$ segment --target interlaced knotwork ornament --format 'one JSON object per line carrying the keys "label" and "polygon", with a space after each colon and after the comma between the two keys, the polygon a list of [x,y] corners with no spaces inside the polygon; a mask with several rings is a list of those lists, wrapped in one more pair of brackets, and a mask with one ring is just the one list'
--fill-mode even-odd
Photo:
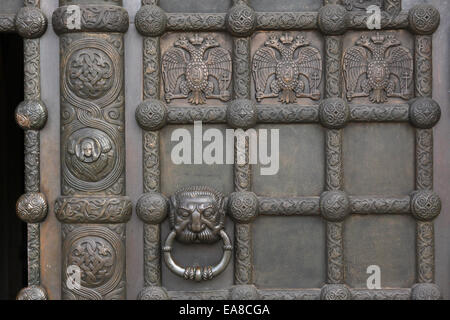
{"label": "interlaced knotwork ornament", "polygon": [[252,70],[255,83],[256,93],[256,98],[258,102],[265,98],[279,97],[279,101],[283,103],[292,103],[296,101],[296,98],[304,97],[316,100],[320,99],[320,93],[318,89],[322,76],[322,59],[319,50],[311,46],[309,41],[300,35],[294,37],[287,33],[279,37],[273,35],[264,43],[264,47],[257,50],[253,58],[253,66]]}
{"label": "interlaced knotwork ornament", "polygon": [[189,38],[182,36],[174,43],[174,47],[167,51],[162,58],[162,68],[165,92],[165,98],[168,103],[173,99],[179,99],[188,98],[189,103],[194,104],[204,104],[208,98],[213,98],[227,101],[231,98],[229,89],[231,80],[232,66],[231,54],[225,49],[220,47],[219,43],[213,36],[209,35],[205,38],[196,33],[195,35]]}
{"label": "interlaced knotwork ornament", "polygon": [[413,62],[412,55],[408,49],[402,46],[400,41],[396,39],[393,35],[385,35],[379,33],[370,37],[364,35],[356,42],[356,46],[351,47],[345,52],[343,69],[347,92],[347,97],[349,101],[356,97],[369,97],[370,102],[379,103],[387,102],[387,97],[399,97],[404,99],[408,99],[412,96]]}

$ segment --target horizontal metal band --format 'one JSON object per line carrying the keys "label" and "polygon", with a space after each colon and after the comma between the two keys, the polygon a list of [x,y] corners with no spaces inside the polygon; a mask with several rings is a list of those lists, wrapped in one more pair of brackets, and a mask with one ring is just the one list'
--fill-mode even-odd
{"label": "horizontal metal band", "polygon": [[411,300],[411,288],[393,288],[391,289],[350,289],[353,300]]}
{"label": "horizontal metal band", "polygon": [[229,299],[229,290],[213,290],[209,291],[169,291],[168,294],[169,298],[173,300],[225,300]]}
{"label": "horizontal metal band", "polygon": [[226,123],[227,106],[168,106],[167,122],[170,124],[190,124],[196,121],[201,121],[204,123]]}
{"label": "horizontal metal band", "polygon": [[11,33],[16,31],[15,22],[15,14],[0,14],[0,33]]}
{"label": "horizontal metal band", "polygon": [[300,197],[284,198],[262,197],[258,197],[259,211],[259,215],[272,215],[270,216],[278,215],[282,216],[299,215],[307,216],[316,215],[320,215],[320,208],[319,210],[320,198],[318,197]]}
{"label": "horizontal metal band", "polygon": [[[65,6],[57,8],[53,13],[52,22],[54,30],[58,34],[78,32],[118,32],[123,33],[127,31],[129,26],[129,19],[128,12],[122,7],[110,5],[79,5],[75,6]],[[74,9],[75,7],[79,7],[79,12]]]}
{"label": "horizontal metal band", "polygon": [[[404,29],[408,28],[409,24],[408,17],[408,11],[402,11],[397,16],[391,17],[384,13],[381,20],[381,29]],[[362,11],[363,12],[352,12],[348,13],[347,20],[347,29],[353,29],[357,30],[359,29],[368,30],[367,24],[367,20],[370,15]]]}
{"label": "horizontal metal band", "polygon": [[226,31],[226,13],[166,13],[167,17],[166,31],[182,31],[186,32],[193,31]]}
{"label": "horizontal metal band", "polygon": [[273,290],[267,289],[265,290],[258,290],[258,294],[260,299],[265,300],[320,300],[321,289],[275,289]]}
{"label": "horizontal metal band", "polygon": [[[321,296],[321,288],[314,288],[312,289],[256,289],[257,298],[263,300],[320,300]],[[368,289],[356,289],[350,288],[351,299],[358,300],[407,300],[411,299],[411,288]],[[226,300],[230,299],[230,290],[211,290],[209,291],[169,291],[168,296],[174,300]]]}
{"label": "horizontal metal band", "polygon": [[132,203],[128,197],[120,196],[81,196],[79,197],[63,196],[56,199],[54,212],[60,222],[69,223],[121,223],[126,222],[130,219],[132,212]]}
{"label": "horizontal metal band", "polygon": [[350,204],[350,212],[354,214],[409,214],[411,211],[410,196],[396,197],[368,196],[349,196]]}
{"label": "horizontal metal band", "polygon": [[317,29],[317,20],[318,12],[256,12],[256,29],[261,30],[294,30]]}
{"label": "horizontal metal band", "polygon": [[357,122],[409,122],[409,104],[362,104],[360,105],[349,105],[350,111],[350,121]]}
{"label": "horizontal metal band", "polygon": [[314,106],[300,105],[293,104],[291,105],[257,105],[257,121],[260,123],[315,123],[319,121],[319,111],[318,106]]}

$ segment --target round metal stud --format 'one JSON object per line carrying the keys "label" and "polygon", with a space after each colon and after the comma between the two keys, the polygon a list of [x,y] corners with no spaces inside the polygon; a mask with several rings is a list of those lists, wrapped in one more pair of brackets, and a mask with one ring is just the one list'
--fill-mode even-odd
{"label": "round metal stud", "polygon": [[431,5],[425,4],[420,4],[415,6],[410,9],[408,18],[411,31],[416,34],[423,35],[427,35],[432,34],[436,30],[439,25],[440,21],[440,16],[439,12],[436,8]]}
{"label": "round metal stud", "polygon": [[413,216],[418,220],[427,221],[433,220],[434,218],[438,216],[441,210],[441,201],[439,197],[435,192],[427,190],[423,190],[419,191],[412,192],[411,201],[411,208]]}
{"label": "round metal stud", "polygon": [[441,298],[441,294],[439,288],[436,284],[430,283],[419,283],[414,285],[413,284],[411,291],[411,299],[414,300],[438,300]]}
{"label": "round metal stud", "polygon": [[253,101],[246,99],[239,99],[232,101],[229,105],[227,109],[227,121],[230,126],[237,128],[247,129],[256,125],[257,119],[257,112],[256,105]]}
{"label": "round metal stud", "polygon": [[233,35],[238,36],[247,36],[251,34],[255,28],[256,22],[256,15],[253,9],[243,2],[239,2],[232,7],[228,13],[227,18],[227,25],[228,29]]}
{"label": "round metal stud", "polygon": [[350,203],[349,199],[346,193],[342,191],[326,191],[321,194],[320,201],[320,208],[321,214],[323,218],[329,221],[342,221],[348,216]]}
{"label": "round metal stud", "polygon": [[152,192],[143,194],[138,200],[136,207],[136,212],[139,218],[146,223],[151,224],[158,224],[164,221],[167,215],[168,201],[162,194]]}
{"label": "round metal stud", "polygon": [[47,18],[43,12],[39,8],[33,7],[23,7],[17,12],[15,23],[16,29],[19,35],[24,38],[28,39],[32,39],[41,37],[45,32],[47,28],[48,23]]}
{"label": "round metal stud", "polygon": [[136,28],[142,35],[147,36],[158,36],[162,35],[165,31],[167,22],[167,17],[165,13],[159,6],[153,5],[145,5],[140,8],[136,14],[135,19],[135,24]]}
{"label": "round metal stud", "polygon": [[46,291],[43,287],[35,285],[32,285],[21,289],[16,298],[16,300],[48,300],[48,296]]}
{"label": "round metal stud", "polygon": [[242,191],[244,192],[235,192],[230,195],[230,199],[228,204],[231,217],[238,223],[247,223],[253,221],[257,217],[258,213],[258,199],[256,195],[252,192]]}
{"label": "round metal stud", "polygon": [[319,11],[318,14],[318,24],[320,29],[324,34],[329,35],[336,35],[343,34],[346,30],[347,26],[346,21],[347,11],[344,6],[338,5],[334,5],[331,4],[323,6]]}
{"label": "round metal stud", "polygon": [[139,300],[169,300],[169,297],[167,292],[165,288],[161,287],[153,286],[149,287],[144,287],[139,294],[137,298]]}
{"label": "round metal stud", "polygon": [[16,204],[16,212],[19,218],[23,221],[29,223],[37,223],[43,221],[46,217],[48,210],[48,205],[47,201],[43,193],[30,192],[22,195],[18,200]]}
{"label": "round metal stud", "polygon": [[136,110],[135,115],[136,120],[142,129],[149,131],[161,129],[166,123],[167,119],[167,107],[164,102],[156,99],[148,99],[139,104]]}
{"label": "round metal stud", "polygon": [[323,300],[350,300],[351,298],[351,293],[349,289],[346,285],[340,284],[326,284],[326,285],[322,287],[320,295],[322,301]]}
{"label": "round metal stud", "polygon": [[321,124],[325,127],[332,129],[339,129],[345,127],[349,119],[350,113],[349,108],[347,104],[343,99],[337,98],[331,98],[321,101],[319,107],[319,116]]}
{"label": "round metal stud", "polygon": [[17,107],[15,111],[15,118],[17,123],[22,129],[27,130],[38,130],[42,129],[45,125],[48,117],[48,113],[47,109],[45,105],[42,101],[38,100],[27,100],[20,103]]}
{"label": "round metal stud", "polygon": [[413,125],[418,128],[428,129],[433,127],[439,120],[441,116],[441,112],[439,104],[432,99],[424,97],[414,100],[410,107],[410,120]]}

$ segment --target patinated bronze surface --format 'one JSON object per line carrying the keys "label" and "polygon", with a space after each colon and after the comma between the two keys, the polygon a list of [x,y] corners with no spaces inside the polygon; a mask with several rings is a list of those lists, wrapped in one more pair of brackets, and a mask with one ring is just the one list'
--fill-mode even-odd
{"label": "patinated bronze surface", "polygon": [[[72,0],[50,1],[26,0],[23,7],[6,2],[0,13],[0,32],[17,32],[25,41],[25,101],[16,108],[16,121],[25,131],[26,192],[17,202],[17,215],[28,224],[28,286],[19,293],[18,299],[308,299],[436,299],[449,292],[436,269],[434,223],[442,209],[448,211],[440,197],[449,184],[440,182],[436,191],[433,182],[433,155],[437,154],[439,169],[447,158],[433,148],[433,129],[438,123],[448,128],[448,112],[434,100],[432,65],[433,34],[439,26],[439,8],[404,0],[408,7],[402,10],[401,0],[340,0],[279,2],[236,0],[218,3],[216,7],[203,1],[176,6],[173,0]],[[249,161],[249,143],[234,146],[245,154],[243,163],[236,158],[233,166],[173,166],[170,157],[170,134],[177,128],[192,128],[193,121],[201,121],[209,128],[280,128],[281,136],[280,166],[283,170],[278,177],[263,177]],[[357,258],[388,270],[381,289],[370,290],[365,287],[365,271]],[[380,30],[368,30],[366,9],[374,4],[381,8]],[[54,68],[47,54],[57,55],[54,36],[59,36],[60,69]],[[390,250],[389,239],[399,239],[402,262]],[[80,286],[72,286],[71,266],[80,270]],[[59,74],[59,93],[49,89]],[[41,40],[51,45],[41,48]]]}

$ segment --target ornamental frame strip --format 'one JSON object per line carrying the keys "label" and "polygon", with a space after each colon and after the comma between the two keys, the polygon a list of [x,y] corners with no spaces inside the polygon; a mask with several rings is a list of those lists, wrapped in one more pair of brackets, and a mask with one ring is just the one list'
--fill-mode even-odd
{"label": "ornamental frame strip", "polygon": [[[47,19],[40,9],[40,0],[25,0],[24,5],[16,14],[0,16],[0,32],[16,32],[24,38],[24,100],[16,109],[15,113],[16,121],[21,128],[25,130],[24,148],[25,154],[25,194],[18,199],[16,206],[16,212],[20,219],[27,223],[27,256],[28,286],[22,289],[17,296],[17,300],[47,300],[48,296],[45,288],[41,286],[41,275],[40,256],[41,252],[40,237],[40,223],[44,221],[47,215],[48,205],[45,195],[40,192],[40,130],[45,126],[47,119],[47,110],[45,105],[41,100],[40,39],[47,29]],[[34,28],[27,25],[24,19],[30,19],[36,24]]]}
{"label": "ornamental frame strip", "polygon": [[[248,128],[260,123],[320,123],[325,127],[326,153],[326,188],[321,197],[276,198],[257,196],[251,192],[251,168],[247,161],[243,166],[235,164],[235,196],[257,197],[258,213],[243,218],[231,213],[235,221],[235,285],[233,289],[201,292],[173,291],[167,292],[163,287],[155,287],[151,290],[143,290],[139,297],[143,299],[167,298],[178,299],[216,299],[253,297],[295,299],[315,298],[320,299],[439,299],[439,290],[434,283],[434,255],[433,222],[427,221],[433,219],[440,211],[426,212],[417,204],[418,200],[427,200],[440,209],[440,199],[433,193],[414,193],[400,197],[380,196],[348,196],[343,192],[342,153],[342,129],[348,122],[409,122],[416,127],[416,191],[432,189],[432,128],[439,119],[440,112],[438,106],[433,109],[437,119],[422,121],[416,119],[420,112],[415,99],[402,104],[342,104],[339,108],[344,120],[333,122],[326,118],[327,104],[340,104],[343,95],[342,66],[340,62],[343,55],[343,34],[348,30],[365,30],[368,14],[361,12],[346,12],[339,25],[330,28],[322,19],[328,9],[342,10],[340,0],[325,0],[320,12],[295,12],[289,25],[280,19],[284,14],[273,12],[255,13],[255,25],[248,30],[228,25],[228,14],[198,14],[168,13],[161,20],[167,19],[167,23],[158,29],[158,37],[166,31],[229,31],[233,36],[233,103],[238,99],[250,99],[250,74],[239,70],[249,70],[250,33],[255,30],[320,30],[324,36],[325,46],[325,97],[318,106],[287,105],[277,109],[277,105],[257,105],[250,111],[255,114],[252,122],[246,125],[233,123],[233,119],[229,117],[230,106],[202,106],[178,107],[168,106],[162,111],[163,119],[158,124],[158,129],[167,124],[192,124],[195,120],[210,123],[227,123],[234,127]],[[326,220],[327,272],[326,285],[320,289],[276,290],[258,290],[252,283],[252,268],[251,221],[258,215],[320,215]],[[343,237],[344,219],[350,214],[412,214],[417,220],[417,245],[418,283],[411,288],[403,288],[372,290],[348,288],[344,278]],[[439,24],[434,21],[430,30],[429,25],[421,26],[414,19],[415,10],[421,10],[420,5],[407,12],[401,11],[401,0],[391,0],[384,3],[388,6],[382,16],[381,29],[410,29],[415,36],[415,65],[431,63],[431,35]],[[424,72],[416,72],[416,97],[431,97],[431,66]],[[144,44],[144,70],[148,69],[145,61],[154,60],[159,51],[148,52]],[[327,201],[341,200],[345,204],[336,211],[327,206]],[[153,172],[144,165],[144,176],[151,176],[159,181],[160,171]],[[159,95],[145,95],[147,78],[144,71],[144,98],[158,99]],[[232,5],[249,7],[247,0],[235,0]],[[156,0],[143,0],[142,4],[158,5]],[[249,151],[247,142],[244,151],[247,160]],[[156,82],[155,93],[159,90],[159,78]],[[157,66],[153,64],[156,69],[155,76],[159,77]],[[397,12],[396,16],[388,16],[392,12]],[[147,32],[139,30],[145,37]],[[161,286],[160,281],[153,285]],[[421,283],[429,283],[424,287]]]}

